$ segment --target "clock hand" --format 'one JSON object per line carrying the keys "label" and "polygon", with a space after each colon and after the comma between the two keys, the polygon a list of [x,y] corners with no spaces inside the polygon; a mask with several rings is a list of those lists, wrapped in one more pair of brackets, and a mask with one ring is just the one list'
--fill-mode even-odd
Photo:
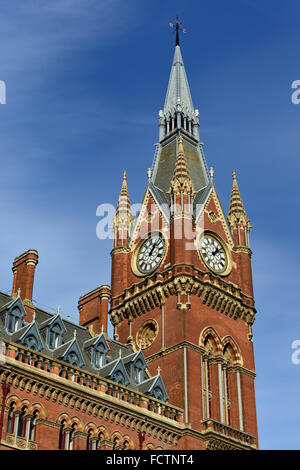
{"label": "clock hand", "polygon": [[158,241],[154,242],[153,246],[150,252],[149,256],[151,256],[156,246],[158,245],[159,241],[158,239]]}

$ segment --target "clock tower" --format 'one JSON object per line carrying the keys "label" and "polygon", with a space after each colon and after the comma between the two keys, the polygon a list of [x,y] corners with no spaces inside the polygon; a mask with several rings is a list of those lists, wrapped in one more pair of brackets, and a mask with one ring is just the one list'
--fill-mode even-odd
{"label": "clock tower", "polygon": [[177,23],[176,46],[164,106],[159,112],[159,138],[152,169],[148,171],[148,182],[138,217],[133,221],[125,172],[113,225],[114,239],[112,253],[111,304],[110,313],[115,339],[130,345],[136,350],[142,349],[151,374],[161,373],[168,396],[168,401],[184,410],[184,424],[178,449],[258,449],[254,380],[255,374],[252,327],[255,317],[249,239],[250,224],[241,197],[235,171],[233,175],[232,192],[227,217],[224,212],[215,187],[213,169],[207,170],[199,134],[199,112],[194,108],[180,48]]}

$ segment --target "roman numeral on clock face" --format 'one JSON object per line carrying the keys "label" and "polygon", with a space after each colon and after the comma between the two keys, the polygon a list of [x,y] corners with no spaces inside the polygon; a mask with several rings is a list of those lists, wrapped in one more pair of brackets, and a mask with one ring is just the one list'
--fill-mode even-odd
{"label": "roman numeral on clock face", "polygon": [[148,273],[156,269],[160,263],[162,259],[165,245],[165,241],[161,234],[154,235],[146,240],[140,248],[137,258],[137,266],[140,272],[144,273]]}
{"label": "roman numeral on clock face", "polygon": [[209,268],[217,272],[221,272],[226,269],[227,261],[225,250],[223,246],[217,239],[210,235],[206,235],[201,242],[200,248],[200,252],[205,263]]}

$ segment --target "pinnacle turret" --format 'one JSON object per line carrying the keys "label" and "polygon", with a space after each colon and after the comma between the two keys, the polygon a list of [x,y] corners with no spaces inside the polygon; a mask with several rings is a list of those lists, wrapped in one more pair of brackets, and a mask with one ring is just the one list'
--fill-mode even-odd
{"label": "pinnacle turret", "polygon": [[194,189],[187,165],[183,146],[182,137],[183,136],[179,135],[178,144],[178,149],[176,161],[172,180],[171,181],[169,192],[185,192],[194,193]]}
{"label": "pinnacle turret", "polygon": [[[251,226],[247,215],[245,211],[242,199],[240,193],[237,181],[237,176],[234,170],[232,175],[233,179],[233,182],[230,203],[228,215],[227,217],[232,231],[234,234],[236,230],[237,236],[235,237],[238,245],[242,245],[249,246],[248,238],[249,230]],[[242,241],[241,233],[241,229],[244,233],[244,236]]]}
{"label": "pinnacle turret", "polygon": [[113,228],[115,232],[115,243],[118,245],[117,241],[120,240],[122,245],[128,238],[129,231],[130,225],[133,220],[130,201],[127,184],[127,175],[125,170],[123,176],[123,180],[121,189],[116,210],[115,216],[113,220]]}

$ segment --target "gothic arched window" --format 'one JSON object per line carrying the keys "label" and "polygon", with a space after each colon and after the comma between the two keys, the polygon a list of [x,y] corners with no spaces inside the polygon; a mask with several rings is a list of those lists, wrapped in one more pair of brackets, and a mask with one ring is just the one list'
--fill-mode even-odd
{"label": "gothic arched window", "polygon": [[38,342],[34,335],[28,335],[24,341],[24,345],[30,349],[37,350],[38,348]]}
{"label": "gothic arched window", "polygon": [[14,432],[14,428],[15,414],[14,416],[15,408],[15,404],[16,403],[12,402],[9,407],[7,423],[7,432],[11,434],[12,433]]}
{"label": "gothic arched window", "polygon": [[66,356],[65,361],[69,363],[71,365],[75,367],[80,367],[81,360],[80,362],[78,355],[74,352],[72,351]]}
{"label": "gothic arched window", "polygon": [[35,410],[33,414],[33,416],[31,420],[30,427],[30,440],[34,441],[35,440],[36,422],[39,414],[38,410]]}
{"label": "gothic arched window", "polygon": [[59,438],[59,445],[58,447],[60,450],[64,450],[65,442],[65,427],[66,421],[64,420],[63,419],[60,425]]}
{"label": "gothic arched window", "polygon": [[88,431],[86,445],[86,450],[92,450],[92,443],[91,439],[92,435],[92,429],[89,429]]}
{"label": "gothic arched window", "polygon": [[157,399],[162,401],[164,397],[164,395],[160,387],[155,387],[152,393],[152,396]]}
{"label": "gothic arched window", "polygon": [[75,425],[77,424],[73,423],[69,436],[69,449],[67,450],[73,450],[74,448],[74,435],[76,431],[77,426]]}
{"label": "gothic arched window", "polygon": [[144,365],[142,361],[138,359],[134,365],[134,379],[137,384],[143,382],[144,378]]}
{"label": "gothic arched window", "polygon": [[125,378],[123,374],[119,369],[118,371],[116,371],[111,379],[113,381],[121,385],[124,385],[125,383]]}
{"label": "gothic arched window", "polygon": [[62,343],[62,329],[58,322],[56,323],[50,327],[49,332],[49,346],[51,349],[55,349],[59,347]]}
{"label": "gothic arched window", "polygon": [[96,368],[100,368],[104,366],[105,365],[106,353],[103,344],[99,344],[94,350],[94,364]]}
{"label": "gothic arched window", "polygon": [[100,432],[98,435],[97,441],[96,444],[96,449],[99,449],[101,445],[101,443],[104,439],[104,435],[103,432]]}
{"label": "gothic arched window", "polygon": [[13,333],[19,330],[23,325],[23,315],[19,307],[15,307],[14,309],[8,312],[7,323],[7,332],[12,333]]}
{"label": "gothic arched window", "polygon": [[25,435],[26,422],[25,418],[26,412],[26,407],[23,407],[21,412],[19,416],[17,431],[17,436],[19,436],[24,437]]}

